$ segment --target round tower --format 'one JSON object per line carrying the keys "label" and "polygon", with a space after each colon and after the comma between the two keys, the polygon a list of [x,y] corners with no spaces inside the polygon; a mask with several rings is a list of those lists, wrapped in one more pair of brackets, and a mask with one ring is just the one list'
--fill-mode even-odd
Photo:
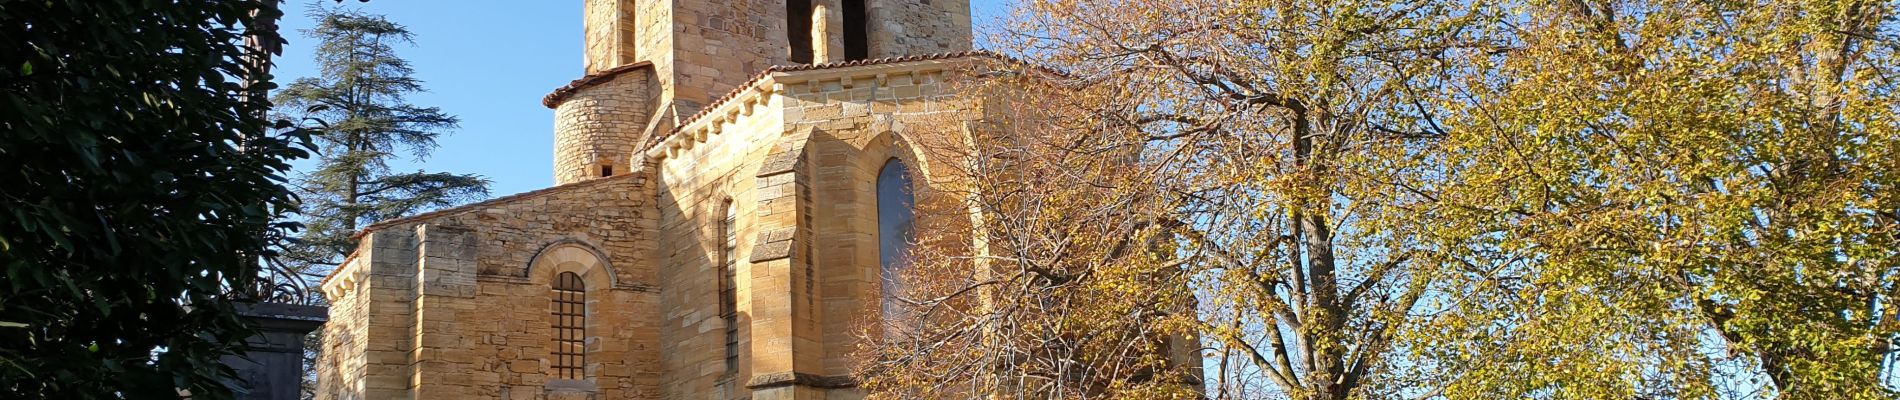
{"label": "round tower", "polygon": [[591,74],[573,82],[545,98],[544,104],[555,110],[554,143],[555,180],[557,185],[628,173],[636,166],[630,165],[632,155],[639,150],[641,137],[649,122],[652,69],[648,63],[635,63]]}

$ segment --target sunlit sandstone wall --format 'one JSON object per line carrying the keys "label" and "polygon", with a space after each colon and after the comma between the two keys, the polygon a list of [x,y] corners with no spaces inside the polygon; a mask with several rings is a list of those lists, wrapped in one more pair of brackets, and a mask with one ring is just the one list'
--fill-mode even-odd
{"label": "sunlit sandstone wall", "polygon": [[650,61],[655,65],[661,88],[659,105],[678,116],[691,115],[717,96],[728,92],[755,73],[772,65],[785,63],[787,43],[784,0],[738,1],[667,0],[637,2],[636,12],[625,14],[640,26],[633,39],[639,61]]}
{"label": "sunlit sandstone wall", "polygon": [[638,165],[628,165],[630,157],[641,143],[643,132],[647,129],[653,106],[652,70],[650,66],[633,65],[609,70],[585,77],[562,89],[549,101],[555,101],[554,152],[556,185],[605,176],[603,168],[610,168],[615,175],[630,173]]}
{"label": "sunlit sandstone wall", "polygon": [[[318,370],[328,378],[319,399],[446,398],[517,399],[660,399],[657,306],[654,265],[652,196],[643,174],[627,174],[513,196],[370,227],[354,262],[323,285],[326,293],[341,308],[325,331],[338,343],[330,344]],[[587,288],[587,380],[552,379],[549,354],[552,326],[550,284],[553,274],[569,270],[582,276]]]}
{"label": "sunlit sandstone wall", "polygon": [[927,175],[931,168],[927,148],[945,144],[945,134],[959,132],[958,126],[973,114],[970,101],[954,96],[954,85],[946,82],[948,65],[924,62],[788,74],[779,79],[785,88],[785,112],[790,130],[807,135],[807,177],[816,207],[811,210],[813,255],[821,281],[822,340],[827,350],[823,355],[823,376],[844,376],[850,372],[852,351],[856,349],[859,323],[876,320],[880,286],[876,182],[884,165],[895,158],[910,168],[915,191],[929,191],[933,180]]}
{"label": "sunlit sandstone wall", "polygon": [[[757,326],[777,320],[758,320],[758,308],[763,306],[758,281],[785,271],[767,271],[752,261],[762,213],[773,209],[770,205],[762,212],[756,174],[782,125],[771,106],[754,104],[741,116],[724,125],[720,133],[701,133],[674,157],[657,162],[660,252],[663,317],[661,327],[664,379],[667,398],[745,398],[750,377],[761,369],[759,363],[783,358],[764,350],[782,346],[786,343],[759,340]],[[720,234],[728,200],[738,212],[733,234],[738,235],[735,277],[739,326],[740,368],[728,372],[725,361],[725,324],[719,313],[719,262],[724,241]]]}
{"label": "sunlit sandstone wall", "polygon": [[[827,38],[826,43],[841,44],[845,25],[841,13],[843,0],[815,0],[811,3],[828,11],[824,23],[814,24],[816,32],[788,32],[786,0],[748,1],[743,2],[678,0],[664,1],[589,0],[585,19],[589,73],[639,61],[652,62],[657,74],[657,114],[679,118],[695,113],[766,67],[787,64],[791,35]],[[866,0],[865,21],[870,58],[969,50],[973,47],[969,0]],[[843,50],[833,49],[833,59],[823,61],[842,61]]]}
{"label": "sunlit sandstone wall", "polygon": [[871,58],[877,58],[961,51],[972,49],[972,26],[968,0],[866,0],[868,8],[867,13]]}
{"label": "sunlit sandstone wall", "polygon": [[[379,370],[371,371],[368,364],[368,347],[372,339],[368,334],[367,326],[370,321],[370,298],[379,296],[389,300],[408,298],[406,284],[400,293],[387,293],[395,290],[375,284],[374,280],[359,276],[359,282],[351,282],[348,289],[334,289],[336,293],[348,295],[329,295],[330,307],[329,319],[320,330],[324,338],[317,367],[319,393],[330,394],[352,393],[356,396],[332,396],[324,398],[345,399],[356,399],[404,388],[400,369],[390,368],[397,365],[379,365]],[[397,343],[402,337],[391,332],[375,341],[388,347],[380,350],[392,351],[403,346]],[[393,307],[389,310],[397,314],[378,317],[383,319],[408,317],[408,309],[404,307]],[[353,265],[361,259],[353,258],[337,268],[344,270],[363,267]],[[375,243],[361,242],[364,249],[373,249]],[[371,376],[391,376],[371,383]]]}
{"label": "sunlit sandstone wall", "polygon": [[586,74],[593,74],[634,62],[639,57],[636,53],[639,21],[633,17],[636,9],[633,0],[586,0],[583,7],[585,68]]}
{"label": "sunlit sandstone wall", "polygon": [[[850,376],[854,323],[876,317],[878,267],[874,181],[884,162],[896,158],[923,172],[923,161],[902,142],[906,126],[957,119],[968,103],[952,97],[943,81],[942,62],[918,62],[777,73],[721,103],[647,152],[659,166],[660,243],[663,320],[664,385],[667,398],[847,399],[860,397]],[[727,372],[724,363],[723,321],[719,318],[717,298],[720,223],[728,200],[737,209],[739,310],[741,369]]]}

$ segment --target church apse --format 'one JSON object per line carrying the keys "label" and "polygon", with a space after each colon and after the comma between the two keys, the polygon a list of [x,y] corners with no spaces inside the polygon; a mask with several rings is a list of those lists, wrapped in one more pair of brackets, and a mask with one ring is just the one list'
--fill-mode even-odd
{"label": "church apse", "polygon": [[[852,326],[878,314],[879,238],[875,182],[885,161],[901,158],[924,186],[928,162],[898,144],[927,120],[969,118],[973,106],[948,83],[961,67],[997,58],[970,51],[967,0],[654,1],[590,0],[582,3],[588,43],[583,76],[542,99],[554,112],[554,187],[370,225],[358,237],[360,248],[322,285],[334,307],[319,368],[322,399],[444,398],[505,399],[850,399],[862,396],[851,374]],[[795,58],[795,37],[808,37],[806,53]]]}

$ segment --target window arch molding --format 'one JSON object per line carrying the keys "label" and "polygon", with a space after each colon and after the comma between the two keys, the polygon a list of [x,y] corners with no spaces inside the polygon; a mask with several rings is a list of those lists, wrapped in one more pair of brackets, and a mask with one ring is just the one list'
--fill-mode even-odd
{"label": "window arch molding", "polygon": [[[917,202],[928,196],[931,190],[929,182],[929,162],[923,153],[916,150],[907,134],[900,127],[889,127],[881,131],[862,144],[855,162],[861,171],[868,172],[861,177],[869,182],[870,199],[868,211],[876,222],[869,232],[869,245],[876,249],[877,258],[866,266],[866,273],[873,277],[862,290],[869,296],[887,323],[899,320],[904,313],[896,307],[896,298],[903,289],[898,277],[901,271],[908,268],[909,260],[896,260],[900,264],[891,264],[887,257],[890,250],[909,251],[908,245],[887,250],[886,238],[885,215],[892,199],[884,198],[884,187],[897,177],[886,175],[891,172],[901,172],[904,185],[908,187],[908,210],[904,213],[910,223],[915,224]],[[886,335],[892,334],[896,325],[886,325]],[[915,231],[910,231],[913,236],[903,239],[914,240]],[[891,171],[894,164],[898,171]]]}
{"label": "window arch molding", "polygon": [[589,243],[573,239],[561,239],[548,244],[534,254],[524,272],[530,284],[539,286],[548,292],[549,352],[543,363],[551,377],[550,384],[572,385],[593,378],[588,374],[589,366],[601,362],[590,357],[588,347],[599,339],[600,332],[606,331],[594,317],[596,312],[589,304],[606,298],[605,289],[612,289],[618,282],[606,255]]}
{"label": "window arch molding", "polygon": [[885,129],[863,144],[856,162],[870,172],[873,182],[886,164],[893,160],[901,162],[908,168],[912,180],[913,190],[920,194],[926,193],[930,188],[926,182],[931,168],[929,161],[925,155],[915,150],[905,133],[892,129]]}
{"label": "window arch molding", "polygon": [[606,255],[587,242],[575,239],[562,239],[550,243],[534,254],[524,271],[524,277],[537,284],[550,284],[560,272],[572,272],[581,277],[588,290],[610,288],[619,285],[617,274]]}

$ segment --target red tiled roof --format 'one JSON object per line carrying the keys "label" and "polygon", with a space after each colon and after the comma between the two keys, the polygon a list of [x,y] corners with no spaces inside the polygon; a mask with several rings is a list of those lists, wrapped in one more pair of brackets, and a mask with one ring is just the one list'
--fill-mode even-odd
{"label": "red tiled roof", "polygon": [[545,96],[543,100],[543,105],[551,109],[555,107],[579,90],[611,81],[619,75],[626,72],[652,67],[651,62],[641,61],[590,74],[577,79]]}

